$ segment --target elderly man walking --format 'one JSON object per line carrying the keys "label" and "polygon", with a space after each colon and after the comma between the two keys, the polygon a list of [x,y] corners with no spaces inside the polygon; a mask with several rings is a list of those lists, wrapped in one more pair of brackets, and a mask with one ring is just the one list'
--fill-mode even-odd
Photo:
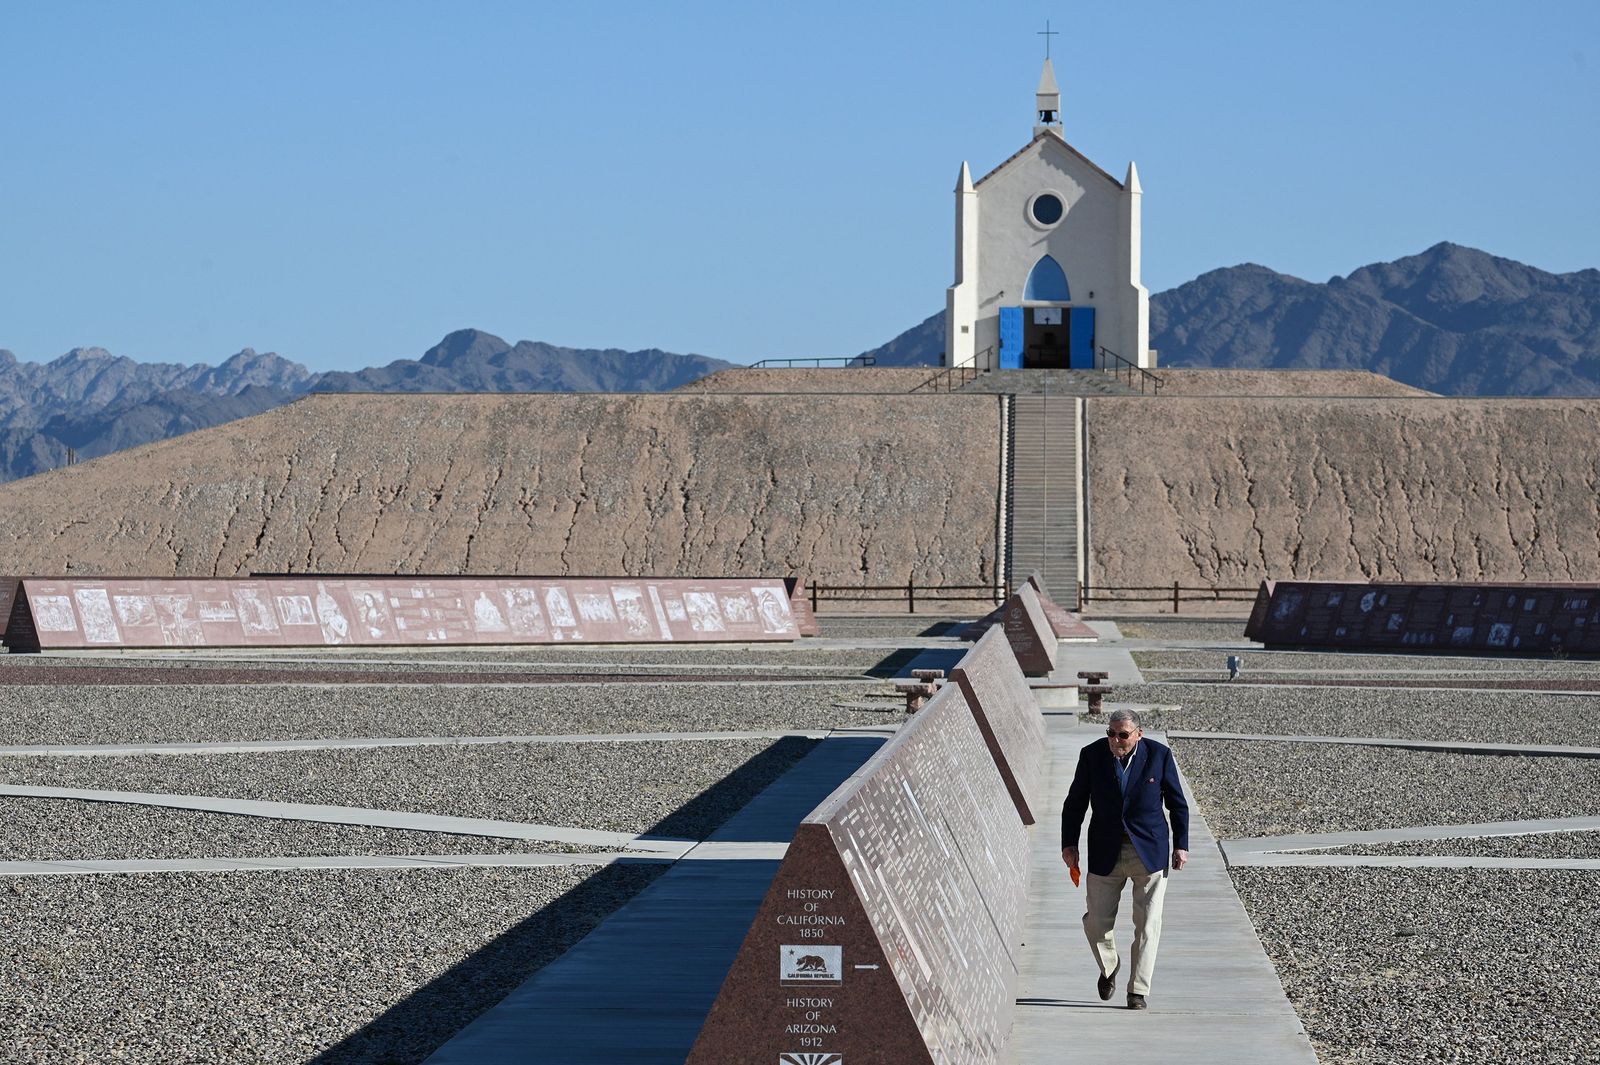
{"label": "elderly man walking", "polygon": [[1079,868],[1078,842],[1084,816],[1092,808],[1088,842],[1087,909],[1082,922],[1101,974],[1097,990],[1102,1001],[1111,999],[1121,966],[1113,931],[1122,889],[1131,880],[1134,929],[1127,999],[1128,1009],[1145,1010],[1156,959],[1168,871],[1169,833],[1163,805],[1171,819],[1170,868],[1182,870],[1188,859],[1188,811],[1171,748],[1144,737],[1138,714],[1120,709],[1110,715],[1106,738],[1084,746],[1062,810],[1062,858],[1073,871]]}

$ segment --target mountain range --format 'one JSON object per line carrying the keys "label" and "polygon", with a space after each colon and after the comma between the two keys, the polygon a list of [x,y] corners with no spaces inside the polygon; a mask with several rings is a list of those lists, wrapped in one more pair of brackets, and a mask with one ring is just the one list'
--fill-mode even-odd
{"label": "mountain range", "polygon": [[652,349],[637,351],[575,349],[525,341],[513,345],[481,330],[465,329],[450,334],[416,360],[405,359],[354,372],[315,373],[275,354],[246,349],[215,367],[136,362],[98,348],[78,348],[47,364],[21,363],[8,351],[0,350],[0,482],[65,465],[69,456],[86,459],[269,410],[311,392],[481,392],[570,391],[629,392],[669,390],[734,364],[698,355],[679,355]]}
{"label": "mountain range", "polygon": [[1151,299],[1151,344],[1169,366],[1369,370],[1433,392],[1450,395],[1590,396],[1600,394],[1600,269],[1555,274],[1467,247],[1442,242],[1418,255],[1364,267],[1319,285],[1253,265],[1214,271]]}
{"label": "mountain range", "polygon": [[[1150,298],[1150,337],[1161,366],[1269,369],[1369,370],[1432,392],[1448,395],[1586,396],[1600,394],[1600,269],[1555,274],[1457,244],[1441,243],[1417,255],[1371,265],[1319,285],[1250,263],[1214,271]],[[942,311],[867,354],[880,365],[939,364],[943,350],[944,318]]]}
{"label": "mountain range", "polygon": [[[1459,245],[1441,243],[1421,253],[1314,284],[1252,263],[1216,270],[1151,298],[1151,345],[1160,352],[1160,366],[1370,370],[1433,392],[1449,395],[1600,396],[1600,269],[1555,274]],[[243,350],[217,366],[139,363],[98,348],[78,348],[47,364],[27,363],[0,349],[0,481],[60,467],[71,452],[84,459],[265,411],[313,391],[361,392],[664,391],[733,365],[720,359],[666,352],[576,349],[523,340],[514,344],[474,328],[451,333],[421,356],[352,372],[317,373],[273,353]],[[937,365],[942,359],[945,320],[941,311],[867,353],[881,366]]]}

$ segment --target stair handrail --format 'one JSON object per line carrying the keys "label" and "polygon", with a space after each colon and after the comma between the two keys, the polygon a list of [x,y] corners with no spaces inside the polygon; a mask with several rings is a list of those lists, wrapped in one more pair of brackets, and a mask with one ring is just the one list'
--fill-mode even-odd
{"label": "stair handrail", "polygon": [[972,362],[945,368],[921,382],[909,391],[913,393],[926,390],[937,392],[953,392],[974,380],[981,374],[989,372],[987,368],[979,368],[978,361],[993,351],[992,345],[975,356]]}
{"label": "stair handrail", "polygon": [[1096,358],[1096,369],[1111,373],[1120,381],[1126,373],[1129,388],[1135,384],[1134,373],[1138,374],[1137,383],[1141,394],[1146,394],[1147,385],[1151,394],[1159,395],[1163,382],[1162,378],[1105,347],[1100,346]]}
{"label": "stair handrail", "polygon": [[748,368],[767,368],[792,367],[799,365],[820,368],[826,365],[838,364],[845,368],[854,367],[869,367],[875,365],[876,359],[873,354],[866,353],[849,357],[831,357],[769,358],[750,364]]}

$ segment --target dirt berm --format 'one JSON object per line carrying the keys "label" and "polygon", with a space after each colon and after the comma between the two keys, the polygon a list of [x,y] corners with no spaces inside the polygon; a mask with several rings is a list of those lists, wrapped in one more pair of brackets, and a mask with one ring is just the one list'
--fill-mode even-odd
{"label": "dirt berm", "polygon": [[523,395],[316,395],[269,413],[0,486],[0,574],[217,575],[278,571],[680,575],[804,575],[821,582],[955,584],[990,582],[995,576],[1000,400],[993,396],[816,396],[527,394]]}
{"label": "dirt berm", "polygon": [[1091,580],[1103,586],[1171,583],[1244,586],[1264,578],[1547,581],[1600,582],[1600,400],[1240,398],[1093,398],[1087,405]]}

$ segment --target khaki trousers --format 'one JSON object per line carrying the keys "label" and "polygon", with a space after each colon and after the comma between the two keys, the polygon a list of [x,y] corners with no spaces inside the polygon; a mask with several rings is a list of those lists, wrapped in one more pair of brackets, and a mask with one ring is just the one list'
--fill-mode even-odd
{"label": "khaki trousers", "polygon": [[1111,876],[1102,876],[1086,871],[1087,910],[1083,919],[1084,929],[1103,976],[1109,976],[1120,964],[1113,930],[1124,883],[1132,882],[1134,936],[1131,951],[1131,976],[1127,987],[1129,993],[1148,995],[1156,960],[1161,926],[1164,894],[1167,880],[1165,869],[1149,874],[1131,844],[1125,838]]}

